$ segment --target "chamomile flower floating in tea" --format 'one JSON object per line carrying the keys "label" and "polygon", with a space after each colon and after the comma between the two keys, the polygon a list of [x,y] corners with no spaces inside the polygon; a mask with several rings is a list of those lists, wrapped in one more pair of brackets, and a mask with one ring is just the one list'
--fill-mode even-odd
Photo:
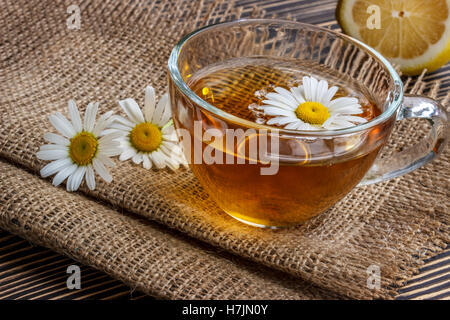
{"label": "chamomile flower floating in tea", "polygon": [[167,166],[173,170],[178,169],[180,165],[186,162],[181,150],[176,134],[171,116],[168,94],[164,94],[156,106],[155,93],[153,88],[148,86],[145,91],[145,104],[142,112],[135,100],[129,98],[118,102],[127,115],[128,119],[120,116],[114,117],[114,121],[111,125],[112,130],[121,134],[121,138],[117,139],[121,142],[122,152],[119,159],[123,161],[130,159],[137,164],[142,163],[145,169],[149,169],[154,165],[158,170]]}
{"label": "chamomile flower floating in tea", "polygon": [[44,133],[44,139],[51,143],[41,146],[36,155],[40,160],[54,160],[42,168],[40,172],[43,177],[47,177],[57,173],[53,179],[53,185],[58,186],[67,178],[66,187],[68,191],[76,191],[85,177],[89,189],[94,190],[96,185],[94,171],[106,182],[111,182],[112,178],[106,167],[115,165],[109,158],[120,154],[121,150],[117,141],[114,140],[121,135],[114,133],[105,134],[104,131],[111,120],[112,112],[107,112],[100,117],[98,123],[95,124],[98,107],[98,103],[94,104],[90,103],[86,110],[83,123],[79,111],[74,101],[70,99],[68,108],[71,121],[60,113],[50,115],[49,119],[54,128],[61,134],[49,133]]}
{"label": "chamomile flower floating in tea", "polygon": [[335,86],[328,88],[328,82],[324,80],[319,81],[313,77],[304,76],[302,85],[297,87],[293,87],[288,90],[281,87],[274,88],[275,92],[266,93],[262,102],[264,105],[257,107],[266,115],[271,117],[265,124],[283,126],[287,129],[302,130],[321,130],[325,129],[330,130],[350,127],[356,124],[367,122],[366,118],[355,116],[364,112],[357,99],[353,97],[341,97],[333,99],[339,88]]}

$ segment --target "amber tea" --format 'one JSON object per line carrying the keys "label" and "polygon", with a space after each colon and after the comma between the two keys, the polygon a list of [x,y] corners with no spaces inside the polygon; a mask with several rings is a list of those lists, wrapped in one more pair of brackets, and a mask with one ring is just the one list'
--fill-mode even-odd
{"label": "amber tea", "polygon": [[[288,226],[304,221],[326,210],[350,191],[361,179],[371,166],[379,151],[379,147],[365,152],[363,146],[371,143],[372,136],[370,132],[333,139],[311,138],[284,139],[280,136],[280,160],[277,173],[273,175],[261,175],[260,167],[268,165],[257,160],[251,163],[245,154],[253,136],[249,136],[232,148],[218,141],[201,141],[202,149],[209,145],[236,159],[233,163],[192,164],[191,168],[215,201],[230,215],[242,221],[259,226]],[[363,85],[345,78],[313,63],[257,58],[233,59],[207,67],[188,77],[187,84],[201,98],[216,107],[228,113],[256,123],[265,123],[268,118],[258,107],[262,104],[261,94],[274,91],[275,87],[289,88],[300,85],[305,75],[325,80],[331,85],[339,87],[335,97],[345,96],[356,97],[364,110],[360,117],[370,120],[380,114],[368,91]],[[199,116],[205,127],[225,128],[223,123],[204,112]],[[238,158],[246,158],[246,163],[238,164]]]}

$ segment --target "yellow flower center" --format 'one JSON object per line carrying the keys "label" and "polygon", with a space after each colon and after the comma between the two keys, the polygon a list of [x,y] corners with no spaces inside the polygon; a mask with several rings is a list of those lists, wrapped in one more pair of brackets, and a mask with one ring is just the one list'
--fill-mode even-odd
{"label": "yellow flower center", "polygon": [[83,131],[74,136],[70,141],[69,148],[69,155],[73,162],[80,166],[84,166],[92,163],[92,161],[95,157],[97,153],[98,149],[98,140],[92,133]]}
{"label": "yellow flower center", "polygon": [[322,125],[330,116],[328,109],[325,106],[318,102],[305,102],[300,104],[295,111],[297,117],[301,120],[307,123],[315,125]]}
{"label": "yellow flower center", "polygon": [[146,123],[141,123],[137,125],[131,130],[130,137],[130,141],[133,146],[138,150],[144,152],[152,152],[158,148],[162,141],[162,134],[160,129],[155,125],[151,123],[145,122]]}

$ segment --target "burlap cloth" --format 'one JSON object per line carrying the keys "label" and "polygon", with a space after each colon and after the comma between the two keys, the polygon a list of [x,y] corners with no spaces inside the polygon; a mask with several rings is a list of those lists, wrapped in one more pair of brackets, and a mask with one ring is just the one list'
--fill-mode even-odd
{"label": "burlap cloth", "polygon": [[[82,110],[91,101],[100,101],[100,112],[112,109],[120,113],[117,100],[131,96],[142,102],[145,85],[153,85],[161,96],[166,86],[166,64],[171,48],[183,34],[197,26],[239,17],[242,10],[228,2],[171,1],[143,3],[135,1],[87,1],[81,3],[81,30],[69,30],[66,25],[68,2],[40,1],[2,1],[0,13],[0,124],[0,227],[98,268],[149,294],[165,298],[334,298],[341,297],[364,298],[394,298],[397,288],[416,272],[425,259],[441,251],[449,241],[449,150],[439,159],[412,174],[373,186],[357,188],[327,212],[299,227],[274,231],[251,228],[235,221],[224,213],[209,199],[189,170],[170,171],[148,171],[129,162],[118,163],[113,171],[114,181],[110,184],[99,182],[94,193],[84,187],[76,194],[70,194],[38,177],[38,171],[45,164],[34,156],[49,128],[48,115],[56,111],[66,112],[67,99],[74,98]],[[386,154],[410,145],[422,136],[428,127],[423,121],[407,121],[399,124]],[[428,84],[418,79],[414,84],[408,80],[408,91],[438,96],[439,83]],[[367,285],[367,269],[372,264],[381,268],[381,289],[370,289]],[[141,221],[134,214],[153,220],[174,230],[153,223]],[[185,235],[204,241],[206,245]]]}

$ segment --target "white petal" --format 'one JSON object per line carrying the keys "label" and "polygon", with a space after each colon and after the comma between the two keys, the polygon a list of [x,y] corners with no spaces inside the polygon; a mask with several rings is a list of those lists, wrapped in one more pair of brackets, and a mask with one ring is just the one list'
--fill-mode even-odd
{"label": "white petal", "polygon": [[311,101],[311,97],[310,92],[311,94],[310,85],[310,81],[309,77],[303,77],[302,86],[302,87],[306,101]]}
{"label": "white petal", "polygon": [[[160,120],[158,124],[157,125],[161,127],[165,125],[170,119],[172,115],[170,105],[169,100],[167,97],[167,102],[164,108],[164,110]],[[168,94],[165,94],[165,96],[168,96]]]}
{"label": "white petal", "polygon": [[270,93],[266,95],[266,98],[277,101],[282,102],[289,106],[298,104],[295,98],[291,92],[283,88],[275,88],[275,90],[279,93]]}
{"label": "white petal", "polygon": [[294,111],[290,111],[275,107],[266,107],[264,108],[264,112],[266,115],[277,116],[286,116],[291,117],[296,115],[292,112]]}
{"label": "white petal", "polygon": [[72,174],[68,176],[66,183],[66,190],[70,192],[71,190],[72,192],[72,183],[74,176],[75,172],[81,167],[77,167],[77,168],[73,174],[72,172]]}
{"label": "white petal", "polygon": [[45,150],[43,151],[38,151],[36,154],[37,158],[43,160],[60,160],[58,159],[66,158],[68,155],[68,151],[66,150]]}
{"label": "white petal", "polygon": [[44,135],[44,139],[51,143],[57,144],[59,145],[68,146],[70,143],[71,142],[67,139],[57,134],[53,133],[45,133]]}
{"label": "white petal", "polygon": [[174,143],[178,142],[178,138],[177,138],[176,134],[168,134],[170,135],[163,134],[162,136],[163,140],[167,141],[176,142]]}
{"label": "white petal", "polygon": [[310,77],[310,94],[312,101],[317,101],[317,96],[318,80],[313,77]]}
{"label": "white petal", "polygon": [[92,163],[95,170],[99,175],[102,179],[108,183],[112,181],[112,177],[104,165],[101,161],[97,159],[93,159],[93,161]]}
{"label": "white petal", "polygon": [[64,169],[72,164],[72,160],[68,157],[66,158],[60,159],[49,163],[40,170],[40,173],[43,178],[47,177],[59,171]]}
{"label": "white petal", "polygon": [[178,159],[180,164],[186,167],[188,167],[189,164],[188,163],[184,155],[185,154],[181,155],[180,155]]}
{"label": "white petal", "polygon": [[304,128],[304,127],[303,123],[302,123],[298,121],[294,123],[293,124],[292,129],[299,130],[305,129]]}
{"label": "white petal", "polygon": [[116,138],[110,141],[103,143],[99,143],[99,148],[102,149],[108,148],[111,149],[117,149],[121,151],[121,144],[120,139],[124,139],[125,137],[118,132],[116,131],[109,134],[112,135],[117,134],[116,137],[119,136],[119,138]]}
{"label": "white petal", "polygon": [[152,167],[152,163],[149,158],[147,154],[143,154],[142,159],[143,157],[143,167],[148,170]]}
{"label": "white petal", "polygon": [[125,133],[126,134],[130,132],[133,129],[129,127],[119,123],[112,123],[109,127],[113,129],[119,130]]}
{"label": "white petal", "polygon": [[175,129],[173,124],[170,125],[165,127],[161,130],[161,131],[163,135],[167,135],[172,134],[175,132]]}
{"label": "white petal", "polygon": [[89,103],[85,112],[84,117],[84,130],[90,132],[92,132],[94,128],[94,124],[95,122],[96,116],[98,109],[98,103]]}
{"label": "white petal", "polygon": [[122,108],[127,115],[130,120],[135,123],[140,123],[145,122],[145,120],[141,110],[140,109],[138,104],[133,99],[129,98],[124,100],[119,101],[119,103]]}
{"label": "white petal", "polygon": [[94,190],[96,185],[95,184],[95,178],[94,171],[92,165],[88,165],[86,171],[86,183],[88,187],[90,190]]}
{"label": "white petal", "polygon": [[325,95],[322,100],[322,104],[327,107],[329,104],[331,100],[337,92],[338,91],[338,87],[336,86],[334,86],[330,88]]}
{"label": "white petal", "polygon": [[273,89],[282,96],[289,101],[288,105],[295,104],[296,104],[296,100],[295,99],[292,95],[290,91],[284,88],[280,87],[277,87]]}
{"label": "white petal", "polygon": [[179,170],[180,163],[174,159],[166,156],[165,162],[166,164],[171,170],[176,171],[178,168]]}
{"label": "white petal", "polygon": [[155,151],[147,155],[149,156],[149,157],[158,169],[161,169],[165,167],[164,158],[160,152],[161,151]]}
{"label": "white petal", "polygon": [[181,155],[176,151],[178,150],[170,149],[166,148],[168,147],[162,146],[160,147],[161,151],[164,156],[164,160],[167,165],[173,170],[177,170],[183,161]]}
{"label": "white petal", "polygon": [[108,134],[113,133],[117,131],[117,129],[106,129],[102,131],[98,136],[103,136]]}
{"label": "white petal", "polygon": [[297,124],[297,130],[301,130],[308,131],[320,129],[318,128],[313,126],[300,120],[299,121]]}
{"label": "white petal", "polygon": [[291,87],[291,92],[295,98],[297,102],[297,104],[301,104],[305,102],[307,102],[306,101],[301,91],[301,87],[293,87],[292,89]]}
{"label": "white petal", "polygon": [[[285,110],[289,110],[290,111],[295,110],[298,105],[296,104],[288,105],[282,102],[274,100],[263,100],[262,102],[267,105],[269,106],[273,106],[281,108]],[[259,107],[260,111],[262,108],[263,110],[265,106],[264,105]]]}
{"label": "white petal", "polygon": [[105,141],[99,142],[99,152],[100,152],[106,156],[112,157],[121,154],[122,152],[123,151],[119,141],[115,140],[111,140],[113,141]]}
{"label": "white petal", "polygon": [[353,105],[358,104],[358,100],[355,98],[345,97],[341,97],[330,101],[330,103],[325,107],[327,107],[331,110],[332,110],[345,106],[349,105]]}
{"label": "white petal", "polygon": [[327,95],[328,89],[328,85],[327,81],[323,80],[320,80],[318,83],[316,91],[316,100],[314,101],[321,103],[324,101],[325,101]]}
{"label": "white petal", "polygon": [[335,129],[351,127],[352,126],[354,126],[355,125],[348,121],[347,120],[341,119],[337,117],[333,121],[329,126]]}
{"label": "white petal", "polygon": [[111,117],[113,123],[118,123],[123,125],[129,127],[130,130],[135,127],[136,124],[133,122],[123,117],[118,115],[115,115]]}
{"label": "white petal", "polygon": [[145,95],[144,110],[143,108],[145,120],[148,122],[152,122],[152,117],[155,110],[155,106],[156,102],[155,97],[155,91],[153,87],[149,86],[147,86],[145,90]]}
{"label": "white petal", "polygon": [[84,177],[86,171],[86,167],[85,166],[81,166],[76,169],[76,171],[71,175],[70,175],[66,184],[66,187],[67,191],[76,191],[79,187]]}
{"label": "white petal", "polygon": [[162,143],[159,148],[160,148],[161,152],[167,156],[167,157],[171,158],[172,156],[176,156],[177,154],[176,150],[172,147],[174,146],[170,144],[166,142],[167,143]]}
{"label": "white petal", "polygon": [[322,127],[326,129],[330,129],[330,124],[332,127],[332,123],[336,117],[336,115],[330,115],[330,116],[322,125]]}
{"label": "white petal", "polygon": [[177,145],[177,146],[171,148],[172,152],[173,150],[172,159],[180,164],[187,166],[188,164],[184,155],[184,153],[181,147],[182,146]]}
{"label": "white petal", "polygon": [[64,136],[68,138],[72,138],[76,133],[72,125],[62,114],[58,113],[57,114],[51,115],[49,116],[49,120],[56,130]]}
{"label": "white petal", "polygon": [[163,152],[162,151],[160,148],[157,152],[153,152],[156,153],[157,153],[157,157],[159,157],[164,165],[161,167],[163,168],[167,167],[165,166],[172,167],[173,161],[173,160]]}
{"label": "white petal", "polygon": [[119,131],[116,131],[105,135],[101,137],[98,141],[100,145],[105,145],[116,139],[117,139],[123,136],[123,132]]}
{"label": "white petal", "polygon": [[347,106],[342,106],[338,108],[329,109],[329,111],[331,115],[340,114],[344,114],[348,115],[359,114],[363,113],[363,111],[360,105],[349,105]]}
{"label": "white petal", "polygon": [[338,118],[348,121],[358,123],[365,123],[368,121],[365,118],[356,116],[343,115]]}
{"label": "white petal", "polygon": [[125,149],[121,154],[119,158],[120,161],[125,161],[133,157],[137,152],[134,148],[127,148],[129,149]]}
{"label": "white petal", "polygon": [[279,117],[275,117],[268,120],[267,123],[269,125],[277,124],[278,125],[284,125],[288,123],[294,122],[298,120],[299,119],[295,117],[277,116]]}
{"label": "white petal", "polygon": [[45,144],[47,145],[43,145],[40,147],[40,151],[57,150],[63,151],[67,153],[68,155],[68,147],[66,146],[55,144]]}
{"label": "white petal", "polygon": [[[121,148],[128,147],[132,147],[131,143],[130,142],[129,137],[125,136],[123,136],[117,139],[117,140],[119,143]],[[118,131],[113,131],[116,132]]]}
{"label": "white petal", "polygon": [[82,124],[80,114],[78,109],[76,105],[74,100],[69,100],[68,105],[69,115],[71,119],[73,126],[74,130],[77,132],[83,131],[82,130]]}
{"label": "white petal", "polygon": [[56,186],[60,185],[68,176],[75,172],[75,170],[79,167],[75,164],[69,165],[71,166],[66,167],[57,173],[54,178],[52,182],[53,185]]}
{"label": "white petal", "polygon": [[113,113],[113,111],[108,111],[100,117],[96,125],[95,125],[92,133],[96,136],[100,136],[102,132],[112,121],[111,117]]}
{"label": "white petal", "polygon": [[114,163],[109,157],[100,152],[99,152],[97,156],[98,160],[100,160],[105,166],[110,167],[114,167],[115,164]]}
{"label": "white petal", "polygon": [[293,122],[290,123],[285,126],[286,129],[288,129],[292,130],[297,129],[298,126],[302,124],[302,121],[298,119],[297,121]]}
{"label": "white petal", "polygon": [[137,153],[132,157],[132,161],[136,164],[140,164],[143,161],[142,156],[142,154],[141,153]]}
{"label": "white petal", "polygon": [[152,117],[152,121],[150,121],[154,124],[159,124],[161,120],[162,114],[163,116],[164,111],[168,105],[168,94],[167,96],[166,94],[162,96],[157,105],[154,113]]}
{"label": "white petal", "polygon": [[105,156],[109,157],[113,157],[121,154],[122,153],[122,149],[120,147],[116,147],[110,148],[107,147],[100,150]]}
{"label": "white petal", "polygon": [[169,148],[172,149],[176,148],[180,148],[179,143],[180,142],[174,142],[170,140],[164,140],[163,143],[165,145]]}

